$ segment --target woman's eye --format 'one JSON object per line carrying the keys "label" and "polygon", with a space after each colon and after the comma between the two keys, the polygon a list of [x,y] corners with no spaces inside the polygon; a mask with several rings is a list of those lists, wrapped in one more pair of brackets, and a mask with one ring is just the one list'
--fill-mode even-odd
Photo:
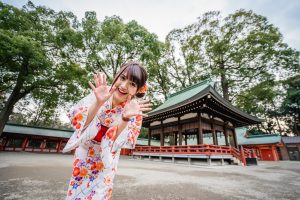
{"label": "woman's eye", "polygon": [[132,82],[131,81],[131,86],[136,87],[137,87],[136,83]]}
{"label": "woman's eye", "polygon": [[120,76],[120,79],[123,81],[126,79],[125,76]]}

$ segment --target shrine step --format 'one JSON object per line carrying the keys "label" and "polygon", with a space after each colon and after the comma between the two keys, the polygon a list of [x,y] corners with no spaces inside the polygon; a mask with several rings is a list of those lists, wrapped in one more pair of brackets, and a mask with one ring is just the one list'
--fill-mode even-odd
{"label": "shrine step", "polygon": [[168,154],[150,153],[146,153],[134,152],[132,156],[134,158],[144,160],[158,161],[165,162],[180,164],[199,165],[223,165],[236,164],[233,162],[234,158],[232,155],[215,155],[195,154]]}

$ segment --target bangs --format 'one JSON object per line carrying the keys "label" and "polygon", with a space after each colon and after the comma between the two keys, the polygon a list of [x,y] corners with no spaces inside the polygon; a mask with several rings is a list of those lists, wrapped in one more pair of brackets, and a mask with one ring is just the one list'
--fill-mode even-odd
{"label": "bangs", "polygon": [[138,89],[140,89],[146,83],[148,76],[146,71],[144,67],[140,64],[136,62],[131,62],[123,65],[120,70],[117,74],[112,84],[112,86],[114,85],[120,76],[122,74],[126,74],[126,78],[136,84]]}
{"label": "bangs", "polygon": [[146,81],[146,77],[144,76],[148,76],[146,74],[141,67],[137,64],[133,63],[134,64],[130,64],[123,72],[123,74],[126,73],[127,79],[131,81],[132,81],[137,84],[138,88],[142,87],[145,83]]}

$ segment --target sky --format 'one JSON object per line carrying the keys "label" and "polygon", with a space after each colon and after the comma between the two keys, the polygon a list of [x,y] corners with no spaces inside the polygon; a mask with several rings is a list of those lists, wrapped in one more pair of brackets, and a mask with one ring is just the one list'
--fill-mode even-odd
{"label": "sky", "polygon": [[[300,0],[105,0],[32,0],[33,4],[49,7],[57,11],[61,10],[73,12],[79,19],[83,18],[86,11],[96,11],[99,20],[102,21],[107,16],[118,15],[127,23],[131,20],[135,20],[141,25],[145,27],[148,31],[157,35],[161,41],[164,41],[166,35],[174,28],[182,28],[197,21],[197,18],[206,12],[215,10],[220,11],[223,17],[240,9],[252,10],[256,13],[265,16],[273,24],[278,27],[283,36],[283,40],[291,47],[299,51],[300,49]],[[1,1],[20,8],[28,1],[25,0],[0,0]]]}

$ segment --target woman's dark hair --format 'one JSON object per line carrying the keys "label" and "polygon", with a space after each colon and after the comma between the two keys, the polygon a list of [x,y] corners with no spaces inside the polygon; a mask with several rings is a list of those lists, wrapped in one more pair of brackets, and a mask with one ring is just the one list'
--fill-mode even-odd
{"label": "woman's dark hair", "polygon": [[[145,69],[140,63],[136,62],[130,62],[123,64],[120,70],[113,81],[112,86],[113,86],[120,76],[121,74],[126,73],[127,73],[127,78],[132,81],[137,85],[137,88],[138,90],[145,85],[146,82],[148,77],[147,73]],[[144,93],[136,93],[135,97],[141,98],[146,94]]]}

